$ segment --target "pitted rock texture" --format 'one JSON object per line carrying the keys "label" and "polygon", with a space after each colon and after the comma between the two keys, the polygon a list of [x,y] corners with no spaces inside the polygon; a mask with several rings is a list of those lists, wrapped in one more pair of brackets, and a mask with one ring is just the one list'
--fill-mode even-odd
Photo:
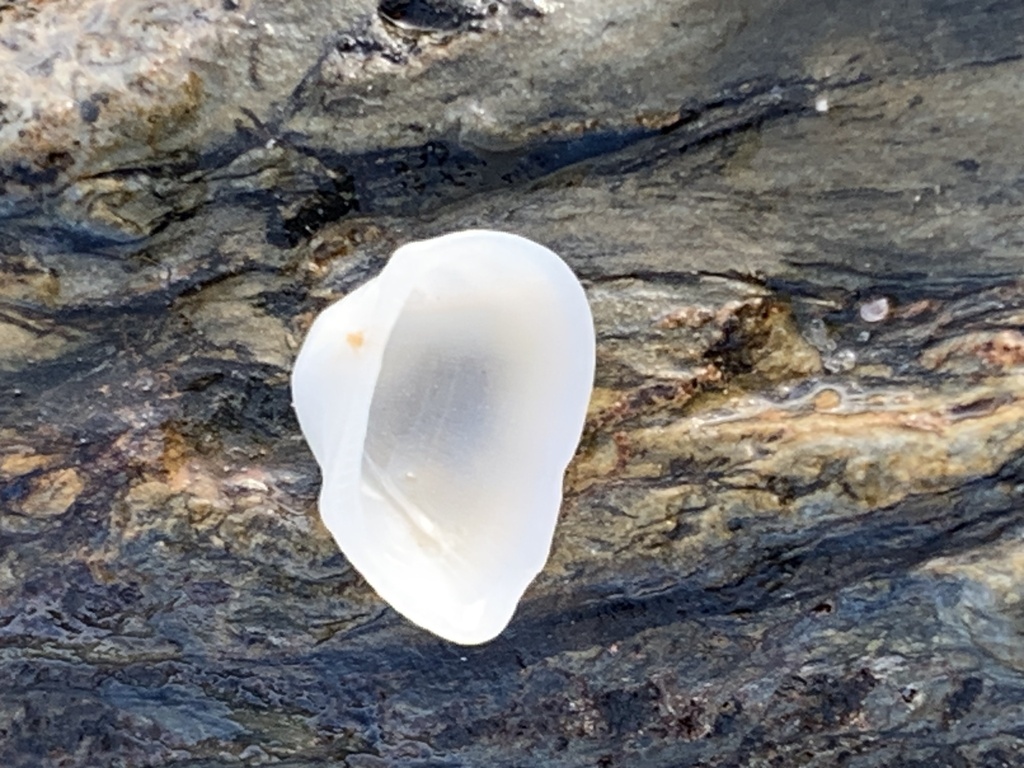
{"label": "pitted rock texture", "polygon": [[[1024,327],[1024,156],[1019,152],[1024,70],[1024,5],[967,0],[893,2],[461,0],[148,3],[50,0],[0,7],[0,480],[0,765],[37,768],[117,766],[554,766],[1015,766],[1024,762]],[[598,327],[598,374],[583,441],[566,477],[564,509],[550,560],[505,633],[485,647],[455,647],[410,626],[377,598],[338,551],[316,515],[317,469],[292,415],[287,375],[298,344],[317,311],[374,275],[401,243],[475,225],[518,232],[559,251],[583,279]]]}

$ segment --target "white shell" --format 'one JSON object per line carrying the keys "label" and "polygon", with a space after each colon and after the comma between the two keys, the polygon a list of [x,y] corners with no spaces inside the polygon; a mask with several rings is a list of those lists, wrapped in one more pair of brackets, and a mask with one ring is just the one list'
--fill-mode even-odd
{"label": "white shell", "polygon": [[492,639],[506,627],[522,594],[547,560],[561,501],[563,473],[579,441],[593,382],[595,347],[593,322],[583,289],[567,265],[555,253],[523,237],[473,229],[399,247],[381,274],[325,310],[312,326],[295,363],[291,386],[299,423],[324,475],[319,502],[321,516],[342,551],[380,596],[414,623],[450,641],[472,645]]}

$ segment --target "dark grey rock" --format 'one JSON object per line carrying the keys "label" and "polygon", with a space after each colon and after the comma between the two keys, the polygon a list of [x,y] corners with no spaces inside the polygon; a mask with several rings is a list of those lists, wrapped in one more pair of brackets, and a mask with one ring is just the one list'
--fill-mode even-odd
{"label": "dark grey rock", "polygon": [[[1020,763],[1024,673],[1024,474],[1024,292],[1021,287],[1024,10],[1018,3],[936,0],[906,2],[378,2],[212,3],[205,7],[55,0],[0,9],[0,239],[0,762],[6,766],[684,766],[1000,766]],[[287,371],[312,315],[374,274],[400,243],[473,225],[533,236],[565,256],[587,285],[599,333],[597,387],[550,561],[504,635],[484,647],[456,648],[409,625],[380,601],[339,553],[315,514],[318,475],[291,413]]]}

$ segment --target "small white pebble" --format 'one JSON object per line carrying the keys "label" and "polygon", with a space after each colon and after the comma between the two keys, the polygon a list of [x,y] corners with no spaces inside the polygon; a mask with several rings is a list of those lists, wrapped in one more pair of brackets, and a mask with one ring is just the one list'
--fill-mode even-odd
{"label": "small white pebble", "polygon": [[857,360],[856,353],[849,349],[843,349],[830,356],[826,357],[823,361],[824,368],[830,373],[843,373],[852,370],[856,365]]}
{"label": "small white pebble", "polygon": [[865,302],[860,306],[859,313],[862,320],[869,323],[875,323],[883,321],[889,316],[890,310],[890,305],[889,300],[885,297],[881,297]]}
{"label": "small white pebble", "polygon": [[268,486],[264,483],[254,478],[247,478],[239,478],[233,485],[237,488],[242,490],[253,491],[259,493],[267,493],[269,490]]}
{"label": "small white pebble", "polygon": [[814,106],[817,112],[823,114],[829,112],[829,101],[827,97],[823,95],[816,97]]}

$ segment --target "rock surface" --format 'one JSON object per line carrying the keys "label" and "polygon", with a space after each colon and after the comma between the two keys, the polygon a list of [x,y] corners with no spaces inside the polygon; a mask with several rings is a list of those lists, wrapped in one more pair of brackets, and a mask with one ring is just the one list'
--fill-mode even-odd
{"label": "rock surface", "polygon": [[[1015,766],[1024,759],[1024,293],[1023,6],[1017,2],[752,0],[460,0],[143,3],[131,0],[0,3],[0,597],[0,762],[5,766],[556,766]],[[599,332],[598,383],[550,562],[504,635],[484,647],[455,648],[408,625],[377,598],[340,555],[315,514],[316,469],[291,413],[286,377],[298,342],[316,312],[375,273],[397,244],[469,225],[518,231],[563,253],[587,286]]]}

